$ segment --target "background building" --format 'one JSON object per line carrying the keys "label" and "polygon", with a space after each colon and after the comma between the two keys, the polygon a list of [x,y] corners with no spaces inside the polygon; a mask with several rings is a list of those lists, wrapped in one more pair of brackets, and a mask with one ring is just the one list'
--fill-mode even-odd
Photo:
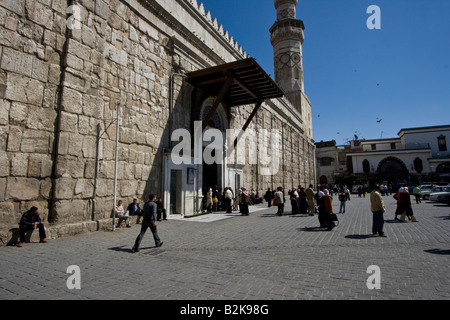
{"label": "background building", "polygon": [[349,176],[347,154],[350,150],[350,146],[337,146],[335,140],[330,141],[323,141],[315,143],[316,149],[316,154],[317,180],[320,185],[333,184],[347,184],[352,181],[348,181],[350,177]]}
{"label": "background building", "polygon": [[[319,182],[342,184],[342,171],[349,175],[343,181],[351,185],[358,184],[391,183],[395,185],[401,183],[417,184],[423,182],[436,182],[445,183],[450,182],[450,151],[448,147],[448,138],[450,134],[450,125],[412,128],[406,128],[399,130],[398,138],[359,140],[352,140],[349,145],[339,149],[334,141],[316,143],[317,170]],[[348,159],[346,170],[338,165],[344,165],[344,158]]]}
{"label": "background building", "polygon": [[[21,214],[33,205],[38,207],[49,227],[50,237],[98,229],[105,224],[109,226],[114,201],[115,177],[117,181],[116,196],[127,204],[135,197],[143,203],[151,192],[161,195],[170,214],[194,214],[199,212],[203,188],[216,183],[219,188],[243,186],[260,194],[267,188],[314,183],[314,156],[310,103],[304,92],[301,51],[303,23],[295,17],[296,0],[275,0],[278,19],[272,29],[271,39],[281,65],[277,65],[277,85],[203,6],[195,0],[87,0],[73,1],[61,0],[45,1],[5,0],[0,2],[0,167],[0,233],[16,227]],[[224,132],[228,129],[276,130],[280,133],[279,172],[270,176],[262,175],[261,163],[224,163],[215,167],[191,164],[175,165],[171,156],[174,145],[171,138],[175,129],[185,129],[193,133],[194,121],[204,121],[204,129],[211,128]],[[239,151],[244,158],[249,151],[259,154],[262,140],[257,139]],[[119,130],[116,162],[116,126]],[[201,80],[204,72],[213,78]],[[265,82],[263,89],[257,87],[259,81]]]}

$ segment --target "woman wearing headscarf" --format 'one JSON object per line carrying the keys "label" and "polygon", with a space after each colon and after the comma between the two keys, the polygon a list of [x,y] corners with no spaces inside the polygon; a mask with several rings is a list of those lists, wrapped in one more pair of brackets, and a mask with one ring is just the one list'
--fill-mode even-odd
{"label": "woman wearing headscarf", "polygon": [[265,201],[269,202],[268,203],[268,207],[271,207],[272,206],[273,198],[273,194],[270,188],[268,188],[268,189],[264,196]]}
{"label": "woman wearing headscarf", "polygon": [[233,194],[231,187],[226,187],[228,188],[225,188],[224,198],[226,213],[232,213],[232,200],[234,195]]}
{"label": "woman wearing headscarf", "polygon": [[241,212],[243,216],[248,216],[249,214],[249,208],[248,206],[250,198],[249,194],[246,188],[245,187],[241,187],[242,195],[241,193],[240,200],[241,208]]}
{"label": "woman wearing headscarf", "polygon": [[328,231],[332,230],[335,225],[334,224],[331,220],[330,213],[331,215],[332,210],[332,208],[330,212],[330,204],[331,197],[328,193],[328,189],[324,189],[324,191],[319,191],[319,197],[317,202],[319,207],[319,214],[318,219],[319,217],[320,228],[326,228]]}
{"label": "woman wearing headscarf", "polygon": [[297,203],[299,196],[299,195],[296,189],[294,188],[293,188],[290,195],[291,204],[292,210],[292,214],[294,215],[299,213],[298,207],[298,203]]}
{"label": "woman wearing headscarf", "polygon": [[400,195],[400,199],[406,214],[406,215],[410,221],[414,222],[418,222],[417,221],[414,216],[412,208],[411,199],[408,187],[405,187],[402,194]]}
{"label": "woman wearing headscarf", "polygon": [[[396,208],[394,220],[402,222],[405,222],[405,213],[404,215],[405,210],[405,206],[402,202],[401,196],[403,193],[404,189],[405,188],[401,187],[396,194],[394,194],[393,198],[397,200],[397,208]],[[399,219],[396,217],[401,214],[401,218]]]}
{"label": "woman wearing headscarf", "polygon": [[299,213],[302,214],[307,214],[308,205],[306,193],[303,187],[300,187],[299,196],[297,203],[299,209]]}

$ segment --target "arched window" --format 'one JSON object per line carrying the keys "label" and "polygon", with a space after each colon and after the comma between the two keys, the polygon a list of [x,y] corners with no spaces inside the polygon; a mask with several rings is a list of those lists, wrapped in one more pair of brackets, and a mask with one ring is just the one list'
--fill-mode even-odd
{"label": "arched window", "polygon": [[421,173],[423,170],[423,163],[421,159],[417,157],[417,159],[416,157],[413,163],[414,163],[414,168],[416,172]]}
{"label": "arched window", "polygon": [[437,139],[438,139],[438,143],[439,151],[447,151],[446,137],[441,134]]}
{"label": "arched window", "polygon": [[364,173],[370,173],[370,164],[368,160],[366,159],[365,159],[362,164],[363,165],[363,169]]}

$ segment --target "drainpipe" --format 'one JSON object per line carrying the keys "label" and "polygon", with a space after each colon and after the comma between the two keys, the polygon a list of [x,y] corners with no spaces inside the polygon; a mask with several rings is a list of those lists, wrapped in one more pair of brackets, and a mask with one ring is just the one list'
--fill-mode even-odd
{"label": "drainpipe", "polygon": [[120,106],[120,102],[116,102],[117,113],[116,124],[116,139],[115,154],[114,185],[114,197],[113,212],[114,212],[113,216],[113,220],[112,231],[115,231],[115,225],[116,207],[116,203],[117,183],[117,177],[118,157],[118,152],[119,132],[119,126]]}
{"label": "drainpipe", "polygon": [[172,116],[174,104],[173,102],[174,80],[175,76],[177,76],[185,78],[187,77],[187,75],[180,73],[172,73],[170,77],[170,88],[169,107],[169,148],[171,151],[172,147],[172,143],[171,138],[173,123],[173,116]]}

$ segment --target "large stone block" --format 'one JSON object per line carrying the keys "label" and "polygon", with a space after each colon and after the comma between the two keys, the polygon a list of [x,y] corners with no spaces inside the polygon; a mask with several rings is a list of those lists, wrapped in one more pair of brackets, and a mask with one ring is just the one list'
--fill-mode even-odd
{"label": "large stone block", "polygon": [[0,169],[0,177],[5,177],[9,176],[10,165],[9,164],[9,160],[6,152],[2,151],[0,151],[0,164],[1,162]]}
{"label": "large stone block", "polygon": [[44,90],[44,84],[39,81],[25,77],[21,75],[13,73],[9,73],[7,79],[7,86],[5,96],[9,100],[21,102],[31,104],[38,106],[42,105]]}
{"label": "large stone block", "polygon": [[69,113],[63,111],[62,113],[61,111],[61,128],[60,126],[61,131],[72,132],[77,132],[78,121],[78,117],[77,114]]}
{"label": "large stone block", "polygon": [[77,181],[71,178],[57,178],[55,182],[55,195],[56,199],[62,200],[67,199],[72,199],[74,194],[74,189],[76,182]]}
{"label": "large stone block", "polygon": [[83,61],[83,60],[79,58],[72,54],[68,54],[66,60],[66,64],[67,66],[76,70],[82,71],[84,66]]}
{"label": "large stone block", "polygon": [[89,203],[84,200],[59,200],[54,204],[52,212],[53,219],[58,223],[64,224],[65,223],[72,223],[85,221],[90,220],[89,209]]}
{"label": "large stone block", "polygon": [[[42,180],[39,182],[41,183],[40,190],[40,196],[45,199],[49,199],[51,194],[52,186],[52,182],[50,178],[46,178],[48,179]],[[41,173],[42,176],[45,176],[43,175],[45,174]]]}
{"label": "large stone block", "polygon": [[39,197],[40,186],[40,182],[36,179],[25,178],[9,177],[7,180],[7,185],[6,189],[5,200],[11,200],[20,201],[33,200]]}
{"label": "large stone block", "polygon": [[27,118],[28,114],[28,110],[27,106],[24,105],[19,103],[14,102],[11,106],[9,115],[11,124],[20,124],[24,123]]}
{"label": "large stone block", "polygon": [[89,61],[89,59],[91,54],[91,50],[88,46],[84,45],[77,41],[72,39],[71,38],[68,42],[68,53],[72,54],[85,61]]}
{"label": "large stone block", "polygon": [[9,48],[4,48],[3,50],[1,64],[1,68],[5,70],[17,73],[28,77],[32,77],[31,76],[33,65],[33,56],[28,54],[23,53]]}
{"label": "large stone block", "polygon": [[26,121],[26,127],[30,129],[40,130],[45,131],[52,131],[53,129],[56,117],[56,111],[53,109],[34,106],[30,106],[28,109],[28,113]]}
{"label": "large stone block", "polygon": [[68,146],[68,154],[74,156],[79,157],[82,155],[83,137],[82,135],[75,134],[71,134],[69,140],[70,142]]}
{"label": "large stone block", "polygon": [[14,204],[11,202],[0,202],[0,223],[5,224],[14,224],[18,222],[17,219],[18,213],[16,212]]}
{"label": "large stone block", "polygon": [[2,6],[7,9],[15,13],[20,16],[24,16],[25,10],[25,0],[3,0],[0,2],[0,6]]}
{"label": "large stone block", "polygon": [[109,7],[108,2],[106,2],[102,0],[97,0],[95,4],[95,13],[103,19],[108,20],[109,12]]}
{"label": "large stone block", "polygon": [[156,41],[159,41],[159,35],[158,31],[151,26],[144,20],[140,18],[139,19],[139,26],[138,26],[141,31],[149,36]]}
{"label": "large stone block", "polygon": [[39,2],[35,0],[26,0],[26,12],[29,19],[34,22],[44,27],[51,30],[53,26],[53,12],[50,8]]}
{"label": "large stone block", "polygon": [[75,196],[83,198],[89,198],[93,197],[93,193],[94,188],[93,181],[91,180],[84,179],[80,179],[76,181],[75,190]]}
{"label": "large stone block", "polygon": [[21,142],[22,140],[23,132],[21,128],[17,126],[10,126],[7,142],[7,151],[19,151],[20,149]]}
{"label": "large stone block", "polygon": [[125,180],[120,182],[120,195],[123,197],[131,197],[135,196],[137,191],[138,185],[138,181],[134,180]]}
{"label": "large stone block", "polygon": [[5,125],[9,124],[9,115],[11,104],[11,103],[3,99],[0,99],[0,125]]}
{"label": "large stone block", "polygon": [[113,196],[114,188],[114,180],[110,179],[97,179],[97,183],[96,196],[99,197]]}
{"label": "large stone block", "polygon": [[[95,136],[84,136],[82,146],[82,152],[84,157],[87,158],[96,158],[97,154],[97,140]],[[99,146],[99,153],[101,149]],[[99,156],[100,158],[100,153]]]}
{"label": "large stone block", "polygon": [[67,10],[67,1],[65,0],[53,0],[52,3],[52,9],[53,9],[58,12],[62,14],[63,15],[65,15]]}
{"label": "large stone block", "polygon": [[[84,25],[83,24],[82,31],[82,43],[88,46],[93,49],[96,47],[96,38],[95,31],[92,29]],[[102,1],[98,1],[96,2],[100,2]]]}
{"label": "large stone block", "polygon": [[48,81],[49,69],[49,65],[45,62],[36,58],[32,58],[32,68],[31,77],[37,80],[44,82],[44,83]]}
{"label": "large stone block", "polygon": [[51,157],[50,155],[40,154],[31,154],[29,155],[27,176],[29,177],[33,177],[42,178],[50,177],[52,170],[52,162]]}
{"label": "large stone block", "polygon": [[46,154],[50,152],[52,140],[52,134],[49,132],[38,130],[25,130],[25,131],[22,137],[21,147],[20,150],[27,153],[39,153]]}
{"label": "large stone block", "polygon": [[102,98],[103,97],[88,95],[84,95],[83,98],[83,113],[84,115],[97,118],[102,119],[103,117],[104,102]]}
{"label": "large stone block", "polygon": [[79,92],[73,89],[66,87],[63,90],[62,101],[62,106],[64,110],[65,111],[77,114],[82,114],[83,107],[83,103],[82,94]]}
{"label": "large stone block", "polygon": [[14,153],[11,159],[11,166],[10,175],[13,176],[19,177],[20,176],[24,177],[27,176],[29,154],[25,153]]}

